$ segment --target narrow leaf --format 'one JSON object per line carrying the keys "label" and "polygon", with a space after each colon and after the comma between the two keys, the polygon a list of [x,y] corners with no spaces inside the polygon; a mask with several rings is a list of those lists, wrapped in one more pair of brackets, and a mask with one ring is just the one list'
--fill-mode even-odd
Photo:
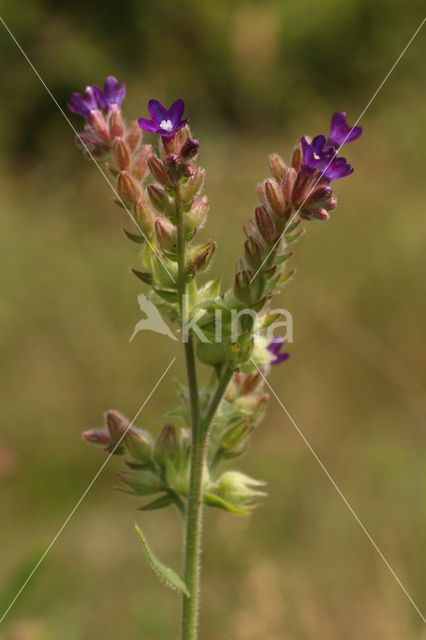
{"label": "narrow leaf", "polygon": [[209,506],[223,509],[232,513],[242,515],[249,515],[250,511],[242,508],[236,507],[218,496],[208,493],[204,493],[204,502]]}
{"label": "narrow leaf", "polygon": [[139,234],[134,234],[128,231],[126,230],[128,229],[123,228],[122,230],[126,237],[133,242],[140,244],[143,244],[145,241],[145,237]]}
{"label": "narrow leaf", "polygon": [[167,507],[175,502],[175,498],[174,498],[173,494],[165,494],[151,502],[139,508],[139,510],[143,511],[147,511],[159,509]]}
{"label": "narrow leaf", "polygon": [[155,288],[154,289],[155,293],[161,297],[163,299],[170,303],[176,303],[178,300],[178,296],[176,291],[168,290],[163,290]]}
{"label": "narrow leaf", "polygon": [[153,553],[148,545],[147,541],[139,527],[135,523],[135,528],[140,540],[146,557],[153,570],[166,585],[171,589],[179,592],[190,598],[190,594],[186,585],[182,578],[173,570],[163,564]]}
{"label": "narrow leaf", "polygon": [[137,270],[131,267],[131,271],[134,275],[145,283],[151,285],[153,281],[153,279],[152,274],[151,274],[147,272],[142,272]]}

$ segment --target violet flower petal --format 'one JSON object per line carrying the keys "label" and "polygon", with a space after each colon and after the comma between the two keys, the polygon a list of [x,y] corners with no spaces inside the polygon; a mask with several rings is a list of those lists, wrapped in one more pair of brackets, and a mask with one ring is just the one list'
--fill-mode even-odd
{"label": "violet flower petal", "polygon": [[167,109],[157,100],[151,99],[148,104],[148,110],[153,120],[158,126],[164,119],[165,121],[169,120],[169,114]]}
{"label": "violet flower petal", "polygon": [[145,118],[139,118],[138,121],[139,126],[144,130],[148,132],[154,133],[158,133],[158,128],[157,124],[153,121]]}
{"label": "violet flower petal", "polygon": [[172,105],[168,111],[168,118],[175,124],[181,124],[182,118],[185,108],[185,102],[181,99],[177,99]]}
{"label": "violet flower petal", "polygon": [[330,126],[330,130],[327,143],[337,148],[360,137],[362,133],[362,127],[360,126],[351,127],[347,124],[346,117],[346,112],[337,112],[332,115]]}

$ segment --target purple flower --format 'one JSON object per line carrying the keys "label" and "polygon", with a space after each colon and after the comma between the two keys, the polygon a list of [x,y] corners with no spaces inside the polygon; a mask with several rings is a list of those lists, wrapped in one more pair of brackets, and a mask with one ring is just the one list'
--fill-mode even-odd
{"label": "purple flower", "polygon": [[310,144],[305,136],[301,138],[301,144],[303,153],[302,162],[302,173],[309,174],[317,170],[321,172],[321,177],[328,182],[344,177],[352,173],[353,169],[344,157],[338,157],[335,148],[327,146],[325,137],[322,135],[317,135]]}
{"label": "purple flower", "polygon": [[74,91],[71,95],[71,99],[69,103],[67,103],[69,110],[76,114],[87,118],[93,110],[97,110],[98,109],[94,88],[91,86],[86,86],[84,96]]}
{"label": "purple flower", "polygon": [[148,110],[151,116],[151,120],[143,118],[138,119],[139,126],[144,130],[148,132],[156,133],[167,139],[172,138],[177,131],[186,125],[189,119],[182,119],[185,107],[185,102],[181,99],[176,100],[168,111],[158,100],[151,99],[148,104]]}
{"label": "purple flower", "polygon": [[284,338],[274,338],[270,344],[268,345],[267,350],[274,356],[273,360],[271,360],[270,365],[274,366],[279,364],[283,362],[289,358],[289,353],[280,353],[280,350],[284,342]]}
{"label": "purple flower", "polygon": [[115,108],[120,108],[127,92],[124,83],[119,83],[114,76],[108,76],[104,83],[104,88],[103,92],[97,85],[94,85],[94,90],[96,98],[100,106],[108,112]]}
{"label": "purple flower", "polygon": [[306,138],[302,136],[301,143],[303,155],[302,158],[302,178],[319,170],[322,179],[328,182],[350,175],[354,170],[344,157],[338,157],[337,152],[341,146],[358,138],[362,132],[362,127],[358,126],[352,128],[346,123],[346,112],[335,112],[331,119],[329,135],[327,139],[322,135],[316,136],[310,144]]}
{"label": "purple flower", "polygon": [[331,119],[329,135],[327,141],[327,146],[338,148],[349,142],[353,141],[360,137],[362,133],[362,127],[360,126],[349,127],[346,121],[346,112],[335,112]]}

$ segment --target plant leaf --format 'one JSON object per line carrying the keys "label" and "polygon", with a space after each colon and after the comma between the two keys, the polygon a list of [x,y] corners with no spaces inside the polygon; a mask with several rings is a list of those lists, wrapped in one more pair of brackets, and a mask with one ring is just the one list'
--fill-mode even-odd
{"label": "plant leaf", "polygon": [[174,494],[166,493],[153,501],[139,508],[139,510],[143,511],[147,511],[154,510],[167,507],[175,502]]}
{"label": "plant leaf", "polygon": [[250,515],[250,511],[246,509],[240,507],[236,507],[231,504],[218,496],[208,493],[204,493],[204,502],[209,506],[223,509],[232,513],[242,515]]}
{"label": "plant leaf", "polygon": [[165,583],[170,589],[177,591],[190,598],[190,594],[184,580],[173,570],[166,566],[157,558],[148,545],[147,541],[137,524],[134,525],[141,542],[146,558],[154,571]]}
{"label": "plant leaf", "polygon": [[129,240],[138,244],[143,244],[146,240],[144,236],[139,234],[134,234],[128,231],[127,229],[123,228],[122,230],[123,232]]}

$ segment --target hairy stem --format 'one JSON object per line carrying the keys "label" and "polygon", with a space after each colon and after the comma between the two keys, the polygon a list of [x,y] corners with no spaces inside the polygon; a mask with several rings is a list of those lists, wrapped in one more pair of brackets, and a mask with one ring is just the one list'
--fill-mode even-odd
{"label": "hairy stem", "polygon": [[[208,430],[217,409],[232,375],[232,370],[228,368],[220,377],[216,391],[204,416],[200,417],[198,387],[197,380],[193,340],[192,336],[188,336],[184,346],[191,418],[192,441],[190,480],[186,518],[185,545],[185,560],[184,577],[190,596],[183,596],[182,611],[181,640],[196,640],[197,636],[200,590],[200,564],[203,508],[203,472],[207,446]],[[187,310],[183,308],[186,303],[185,262],[185,233],[182,210],[180,189],[178,185],[175,189],[175,210],[177,230],[178,270],[178,281],[177,285],[181,318],[187,317]]]}
{"label": "hairy stem", "polygon": [[[192,441],[190,483],[186,519],[185,546],[185,561],[184,578],[191,597],[183,596],[183,603],[181,636],[182,640],[195,640],[197,632],[199,597],[199,561],[201,545],[202,511],[202,478],[204,462],[204,451],[203,444],[200,438],[198,385],[197,381],[193,341],[192,336],[188,336],[184,346],[191,418]],[[175,210],[177,230],[178,265],[178,281],[177,285],[181,319],[188,314],[184,308],[186,303],[185,262],[185,233],[181,202],[180,186],[175,188]]]}

